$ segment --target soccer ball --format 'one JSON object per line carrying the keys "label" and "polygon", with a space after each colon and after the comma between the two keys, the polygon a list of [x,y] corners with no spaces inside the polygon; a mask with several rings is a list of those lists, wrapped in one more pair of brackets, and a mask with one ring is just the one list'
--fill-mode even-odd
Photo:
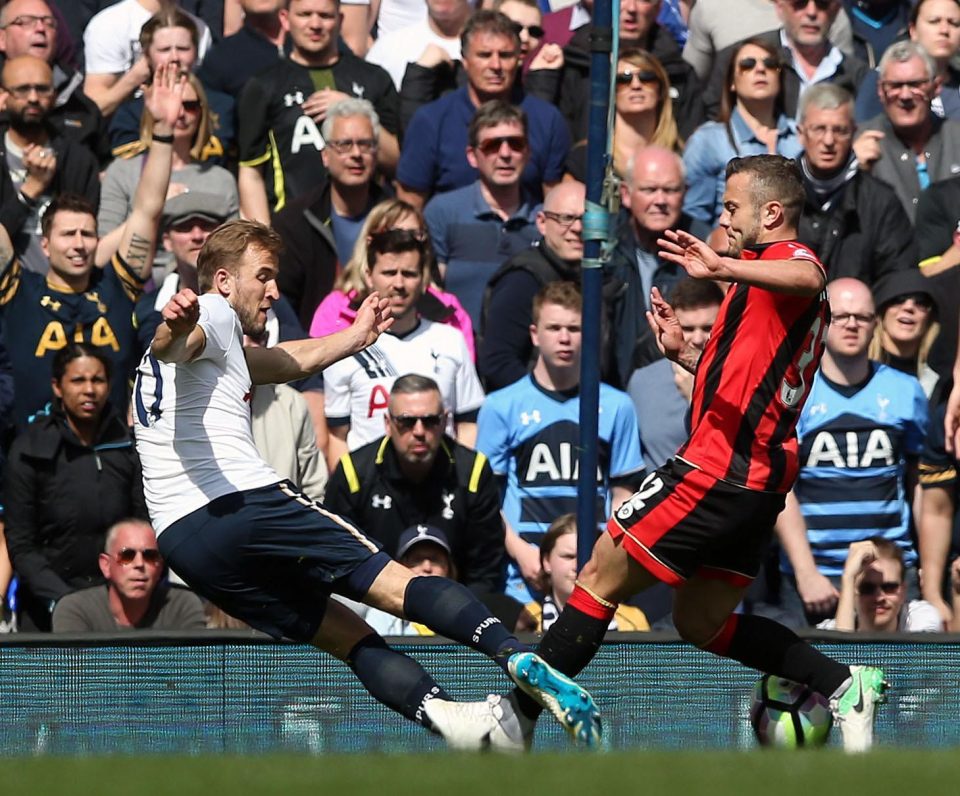
{"label": "soccer ball", "polygon": [[792,748],[823,745],[827,740],[832,724],[832,716],[827,699],[805,686],[789,680],[766,674],[754,686],[751,699],[750,721],[760,745],[784,748]]}

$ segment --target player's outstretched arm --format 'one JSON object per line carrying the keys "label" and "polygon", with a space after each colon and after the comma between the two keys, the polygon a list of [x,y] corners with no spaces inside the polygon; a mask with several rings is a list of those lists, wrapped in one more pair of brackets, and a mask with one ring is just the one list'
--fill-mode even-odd
{"label": "player's outstretched arm", "polygon": [[679,230],[667,230],[658,241],[660,257],[681,266],[692,277],[744,283],[772,291],[796,295],[815,295],[824,289],[826,281],[825,273],[814,261],[805,259],[773,260],[745,260],[719,255],[704,242],[689,233]]}
{"label": "player's outstretched arm", "polygon": [[646,312],[646,317],[661,353],[670,360],[675,362],[688,371],[694,374],[701,353],[699,350],[685,343],[680,325],[670,304],[665,301],[657,287],[653,287],[651,291],[651,310]]}
{"label": "player's outstretched arm", "polygon": [[162,322],[158,327],[151,346],[151,352],[158,360],[169,363],[181,363],[190,361],[202,352],[206,343],[205,332],[197,325],[199,318],[199,299],[191,289],[183,289],[172,297],[161,311]]}
{"label": "player's outstretched arm", "polygon": [[336,361],[359,352],[375,342],[393,323],[388,299],[381,299],[377,293],[372,293],[360,306],[354,323],[349,327],[333,334],[321,338],[287,341],[270,348],[259,348],[253,347],[245,349],[248,367],[253,384],[283,383],[300,379],[318,372]]}

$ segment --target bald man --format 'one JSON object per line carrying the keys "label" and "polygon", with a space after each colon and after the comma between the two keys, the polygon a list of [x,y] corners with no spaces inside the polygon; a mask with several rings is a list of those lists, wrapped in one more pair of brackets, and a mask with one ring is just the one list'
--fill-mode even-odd
{"label": "bald man", "polygon": [[834,618],[848,545],[877,535],[896,543],[904,555],[909,600],[918,597],[917,553],[910,536],[910,509],[917,482],[917,461],[923,447],[928,419],[926,398],[917,378],[869,360],[868,350],[877,322],[873,298],[867,285],[857,279],[841,278],[827,285],[831,312],[824,356],[797,426],[800,443],[800,474],[776,527],[784,553],[782,557],[781,608],[797,627]]}
{"label": "bald man", "polygon": [[55,99],[52,69],[46,61],[33,55],[23,55],[6,60],[0,81],[0,100],[7,115],[0,150],[5,169],[0,169],[0,221],[9,233],[22,265],[29,270],[46,274],[48,261],[40,246],[40,218],[53,197],[62,193],[78,194],[89,200],[96,207],[99,203],[100,187],[97,159],[86,148],[60,133],[49,119]]}
{"label": "bald man", "polygon": [[496,271],[489,281],[484,295],[478,352],[478,371],[488,391],[495,390],[513,383],[527,374],[533,353],[529,330],[532,320],[531,309],[534,296],[546,284],[560,279],[580,283],[580,267],[583,254],[582,221],[585,204],[585,187],[580,182],[563,182],[554,187],[545,198],[543,206],[536,216],[536,227],[542,237],[533,247],[510,258]]}

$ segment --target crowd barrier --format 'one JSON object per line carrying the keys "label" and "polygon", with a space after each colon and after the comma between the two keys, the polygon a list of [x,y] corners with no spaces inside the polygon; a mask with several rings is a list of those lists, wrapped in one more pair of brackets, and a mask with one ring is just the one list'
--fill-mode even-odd
{"label": "crowd barrier", "polygon": [[[401,719],[369,697],[345,665],[306,646],[277,643],[247,632],[150,635],[46,636],[17,634],[0,638],[0,749],[4,755],[228,754],[354,752],[416,752],[440,748],[440,742],[409,721]],[[613,634],[580,680],[591,689],[603,711],[606,737],[611,748],[712,749],[752,747],[754,742],[746,717],[754,672],[681,643],[673,634]],[[893,688],[876,724],[878,743],[908,747],[960,746],[960,635],[940,636],[894,635],[872,637],[822,633],[809,637],[818,647],[846,662],[868,662],[883,665]],[[394,639],[394,643],[419,660],[456,698],[473,699],[510,687],[505,675],[479,654],[442,640]],[[565,748],[568,740],[552,722],[544,720],[538,729],[537,748]]]}

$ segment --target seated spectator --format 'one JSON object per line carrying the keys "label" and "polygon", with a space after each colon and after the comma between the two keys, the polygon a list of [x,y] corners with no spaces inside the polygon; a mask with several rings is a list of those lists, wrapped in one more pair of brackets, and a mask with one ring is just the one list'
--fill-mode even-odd
{"label": "seated spectator", "polygon": [[843,278],[828,284],[831,319],[827,332],[825,353],[798,422],[800,471],[776,525],[782,549],[781,607],[793,625],[816,624],[835,614],[849,543],[880,535],[901,548],[908,568],[909,594],[918,594],[917,555],[911,536],[911,505],[917,480],[917,463],[927,433],[928,415],[926,399],[917,379],[869,360],[867,350],[877,321],[870,289],[858,280]]}
{"label": "seated spectator", "polygon": [[372,346],[352,357],[338,361],[324,370],[325,409],[330,435],[328,458],[334,462],[343,453],[380,438],[383,419],[389,408],[389,392],[398,377],[407,374],[430,376],[439,386],[444,406],[450,411],[445,427],[462,444],[472,446],[476,438],[476,416],[483,399],[483,392],[462,333],[445,324],[433,322],[419,315],[418,306],[429,281],[429,251],[423,238],[413,231],[390,229],[370,236],[363,277],[367,290],[389,299],[394,323]]}
{"label": "seated spectator", "polygon": [[[526,604],[527,611],[537,619],[536,633],[542,633],[548,630],[562,611],[574,588],[577,574],[577,531],[576,516],[570,512],[554,520],[540,541],[541,578],[540,585],[541,598]],[[607,631],[646,631],[650,629],[645,615],[640,609],[626,604],[620,604]]]}
{"label": "seated spectator", "polygon": [[[83,46],[85,61],[84,91],[98,106],[104,117],[110,117],[121,104],[150,79],[150,69],[146,56],[140,49],[140,34],[144,24],[164,6],[175,5],[161,0],[120,0],[96,14],[88,23],[83,33]],[[198,62],[202,59],[213,42],[209,27],[201,20],[191,15],[198,31]]]}
{"label": "seated spectator", "polygon": [[[633,402],[644,447],[644,459],[648,469],[658,468],[673,456],[689,435],[688,420],[694,375],[672,361],[662,357],[634,371],[628,381],[626,390]],[[679,282],[670,294],[670,302],[686,342],[701,353],[709,337],[725,294],[715,282],[698,279],[687,279]]]}
{"label": "seated spectator", "polygon": [[[780,78],[782,85],[783,112],[791,119],[796,118],[800,95],[808,86],[825,82],[834,83],[854,96],[869,69],[866,63],[844,52],[829,40],[829,32],[841,9],[841,0],[774,0],[782,27],[752,37],[777,51],[778,60],[783,66]],[[738,44],[719,53],[705,92],[706,111],[716,119],[722,96],[729,85],[729,80],[723,81]]]}
{"label": "seated spectator", "polygon": [[465,447],[444,433],[446,414],[437,383],[432,378],[410,374],[395,380],[389,396],[389,410],[384,419],[385,435],[343,456],[329,479],[324,505],[332,511],[351,518],[371,537],[383,545],[386,552],[401,561],[415,535],[408,524],[432,528],[443,534],[446,549],[455,568],[454,577],[479,595],[503,591],[504,579],[504,528],[500,512],[500,489],[483,455]]}
{"label": "seated spectator", "polygon": [[960,121],[938,118],[930,108],[936,89],[936,67],[930,56],[915,42],[903,41],[889,47],[880,62],[879,92],[883,113],[866,122],[853,147],[861,167],[894,188],[912,223],[915,217],[919,194],[933,183],[954,176],[960,168]]}
{"label": "seated spectator", "polygon": [[[193,74],[187,76],[183,92],[182,108],[173,128],[173,154],[172,171],[168,196],[193,190],[210,194],[217,194],[225,198],[230,209],[230,218],[236,218],[239,212],[239,197],[235,178],[227,170],[203,157],[213,135],[213,120],[203,87]],[[155,119],[145,106],[140,123],[140,137],[136,145],[125,150],[123,156],[113,161],[107,169],[104,176],[98,221],[101,238],[98,248],[98,261],[106,261],[113,254],[130,214],[134,196],[143,170],[147,152],[151,149]]]}
{"label": "seated spectator", "polygon": [[8,549],[19,580],[19,629],[50,631],[52,611],[57,601],[70,592],[103,582],[97,562],[107,530],[116,521],[128,517],[146,518],[140,467],[126,421],[107,403],[110,386],[110,363],[94,346],[70,342],[58,352],[53,364],[54,404],[46,414],[39,414],[12,445],[5,474],[4,509]]}
{"label": "seated spectator", "polygon": [[563,176],[563,164],[570,146],[569,133],[557,109],[548,102],[522,91],[517,83],[520,40],[513,22],[499,12],[480,10],[471,17],[462,33],[462,62],[467,84],[420,107],[413,116],[406,130],[397,174],[398,196],[421,208],[432,194],[448,191],[468,185],[477,179],[476,169],[467,161],[468,128],[479,106],[490,100],[500,100],[520,106],[527,116],[530,157],[523,172],[522,182],[529,194],[537,200]]}
{"label": "seated spectator", "polygon": [[[655,145],[680,153],[683,148],[674,116],[669,79],[661,64],[654,56],[639,49],[627,49],[620,52],[615,76],[616,88],[616,108],[613,137],[613,167],[616,174],[623,178],[630,156],[638,149],[648,145]],[[583,141],[574,146],[567,161],[567,172],[580,182],[586,182],[587,143]]]}
{"label": "seated spectator", "polygon": [[[530,336],[539,353],[531,374],[488,396],[479,414],[477,446],[488,458],[493,472],[503,483],[503,514],[507,523],[506,548],[510,560],[506,593],[524,604],[531,600],[530,586],[535,590],[541,569],[539,542],[554,518],[573,509],[577,493],[576,453],[580,446],[579,408],[582,300],[576,284],[556,281],[546,284],[534,298]],[[599,518],[605,518],[633,493],[633,487],[642,477],[644,465],[635,415],[628,395],[603,384],[600,388],[599,445],[603,452],[598,465],[596,495]]]}
{"label": "seated spectator", "polygon": [[10,234],[23,268],[44,275],[50,266],[41,243],[41,218],[55,195],[69,193],[83,196],[94,206],[98,205],[100,194],[99,168],[96,157],[83,145],[62,134],[50,121],[50,113],[55,99],[52,72],[46,61],[31,55],[23,55],[6,61],[2,70],[2,88],[7,122],[0,130],[3,134],[0,149],[5,167],[0,178],[0,221]]}
{"label": "seated spectator", "polygon": [[171,586],[163,580],[163,559],[157,546],[156,536],[149,523],[137,520],[120,520],[107,531],[103,551],[99,556],[99,568],[106,583],[71,592],[57,602],[52,619],[52,632],[83,632],[106,633],[128,630],[160,630],[168,631],[205,629],[206,621],[202,603],[194,593],[185,589]]}
{"label": "seated spectator", "polygon": [[474,326],[479,326],[480,313],[487,282],[500,265],[512,256],[530,247],[541,236],[535,222],[541,205],[521,184],[521,176],[531,156],[527,118],[521,109],[501,100],[491,100],[479,106],[468,128],[467,162],[478,171],[479,178],[469,185],[436,195],[425,205],[424,216],[445,289],[455,295],[469,314]]}
{"label": "seated spectator", "polygon": [[82,90],[83,77],[63,54],[61,45],[70,33],[63,29],[58,18],[59,9],[54,9],[44,0],[9,0],[0,9],[0,52],[7,61],[27,54],[40,58],[52,68],[55,97],[48,114],[48,121],[63,135],[87,148],[100,162],[104,162],[109,154],[102,117],[98,107]]}
{"label": "seated spectator", "polygon": [[565,181],[554,187],[546,196],[543,207],[537,215],[537,228],[543,238],[532,247],[514,256],[501,265],[487,283],[481,315],[482,339],[478,356],[478,370],[488,390],[496,390],[513,383],[527,374],[535,356],[530,334],[532,302],[537,293],[546,283],[565,280],[579,283],[581,261],[583,254],[582,221],[585,205],[585,186],[579,182]]}
{"label": "seated spectator", "polygon": [[876,327],[869,351],[871,359],[918,378],[928,398],[939,379],[926,360],[940,328],[937,322],[937,301],[927,279],[914,269],[890,274],[874,288],[874,299],[878,312],[879,323]]}
{"label": "seated spectator", "polygon": [[943,630],[943,622],[935,607],[924,600],[907,600],[906,567],[903,551],[896,543],[882,537],[873,537],[867,540],[851,543],[841,578],[840,594],[835,618],[819,623],[818,628],[845,631],[868,632],[939,632]]}
{"label": "seated spectator", "polygon": [[[909,16],[909,38],[920,45],[935,62],[937,73],[937,81],[930,109],[941,118],[960,119],[960,72],[950,64],[960,48],[960,2],[956,0],[920,0],[910,10],[908,2],[899,3],[901,10],[906,5]],[[861,84],[857,96],[855,114],[857,121],[866,121],[883,112],[878,90],[879,72],[874,69],[867,74]]]}
{"label": "seated spectator", "polygon": [[801,146],[793,120],[784,110],[784,67],[779,48],[759,37],[753,37],[734,46],[726,63],[726,76],[721,95],[718,121],[705,123],[686,142],[684,153],[688,187],[683,211],[712,226],[716,224],[722,211],[726,164],[731,158],[759,154],[778,154],[792,158],[800,154]]}
{"label": "seated spectator", "polygon": [[[191,16],[174,6],[162,10],[147,21],[140,32],[140,45],[152,74],[161,63],[174,63],[182,73],[192,73],[197,65],[198,32]],[[234,98],[217,91],[212,91],[205,87],[203,93],[210,120],[210,136],[199,155],[200,160],[209,160],[220,166],[228,166],[228,154],[234,151],[236,143],[234,119]],[[132,97],[121,104],[110,119],[109,130],[111,147],[115,157],[127,156],[128,151],[142,151],[141,136],[141,121],[143,114],[143,95],[139,88]]]}
{"label": "seated spectator", "polygon": [[899,200],[891,187],[858,168],[852,145],[855,129],[851,94],[832,84],[826,83],[812,86],[801,96],[798,121],[799,140],[804,150],[799,161],[803,173],[806,201],[797,238],[816,252],[831,279],[847,276],[859,279],[872,287],[882,278],[897,270],[916,270],[917,248],[911,224]]}
{"label": "seated spectator", "polygon": [[328,177],[302,196],[288,203],[274,218],[273,226],[285,243],[279,262],[278,288],[294,308],[303,326],[309,328],[319,304],[331,291],[341,266],[349,261],[366,218],[375,205],[388,197],[375,175],[376,143],[379,137],[379,119],[372,105],[365,99],[346,98],[331,105],[321,129],[326,144],[321,155]]}
{"label": "seated spectator", "polygon": [[370,211],[358,236],[352,255],[338,275],[333,290],[321,302],[313,316],[309,329],[311,337],[321,337],[347,327],[352,324],[359,306],[369,293],[365,275],[368,268],[369,248],[375,237],[381,246],[406,246],[416,242],[423,246],[428,261],[427,272],[428,285],[417,303],[417,312],[425,319],[450,325],[461,332],[472,361],[475,357],[472,321],[456,297],[439,289],[436,269],[424,219],[418,210],[401,200],[387,199],[376,206]]}

